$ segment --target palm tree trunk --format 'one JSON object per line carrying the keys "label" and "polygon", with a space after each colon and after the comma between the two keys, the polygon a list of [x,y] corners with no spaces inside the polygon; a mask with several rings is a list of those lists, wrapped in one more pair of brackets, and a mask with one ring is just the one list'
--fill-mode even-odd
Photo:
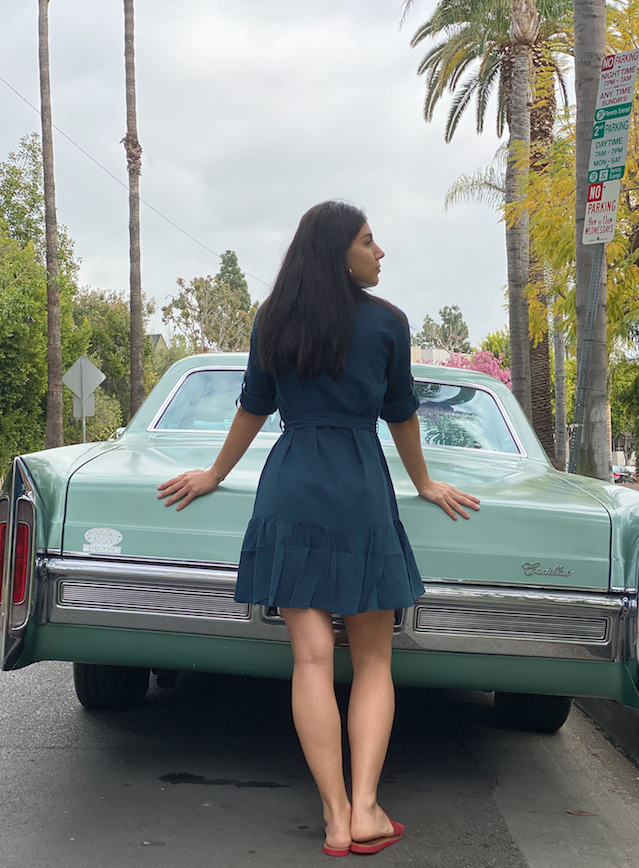
{"label": "palm tree trunk", "polygon": [[566,417],[566,391],[565,368],[565,336],[560,327],[560,318],[555,315],[553,332],[554,352],[555,405],[555,448],[556,462],[555,466],[562,470],[566,467],[567,430]]}
{"label": "palm tree trunk", "polygon": [[[531,391],[532,419],[533,427],[549,459],[554,462],[555,458],[555,446],[550,387],[550,364],[548,330],[538,341],[530,340],[529,349],[531,373]],[[540,291],[536,299],[546,308],[546,292]],[[543,279],[543,275],[535,274],[535,280]],[[533,268],[535,263],[533,259]]]}
{"label": "palm tree trunk", "polygon": [[[507,206],[521,199],[529,167],[518,167],[519,148],[530,149],[530,84],[531,50],[539,32],[539,17],[533,0],[512,0],[510,18],[510,40],[514,58],[511,95],[509,156],[507,165],[505,198]],[[524,293],[529,280],[529,247],[528,214],[524,212],[517,221],[506,229],[506,244],[508,269],[512,388],[528,417],[532,419],[532,414],[527,301]]]}
{"label": "palm tree trunk", "polygon": [[[554,86],[554,70],[551,66],[546,52],[539,40],[532,48],[534,97],[530,115],[531,125],[531,171],[541,173],[547,166],[549,152],[554,140],[553,129],[556,116],[556,100]],[[542,443],[550,460],[557,466],[556,448],[552,415],[550,366],[550,345],[547,329],[536,346],[531,340],[530,351],[532,416],[534,430]],[[543,306],[548,326],[547,296],[545,291],[546,277],[544,270],[534,255],[531,241],[530,260],[530,270],[531,282],[544,289],[538,293],[536,301]],[[565,469],[563,460],[558,466]]]}
{"label": "palm tree trunk", "polygon": [[[593,248],[582,244],[582,237],[588,185],[587,175],[596,101],[601,65],[605,52],[606,0],[574,0],[575,79],[577,115],[576,122],[576,197],[575,213],[576,235],[576,301],[577,323],[577,358],[579,363],[582,351],[590,275],[592,266]],[[585,414],[577,466],[579,473],[607,480],[611,478],[611,455],[606,430],[607,372],[607,314],[606,269],[604,260],[603,276],[600,287]]]}
{"label": "palm tree trunk", "polygon": [[63,445],[62,359],[61,344],[60,305],[57,225],[54,174],[48,36],[48,0],[39,0],[39,53],[43,165],[45,208],[47,310],[47,366],[48,376],[46,432],[45,443],[46,449]]}
{"label": "palm tree trunk", "polygon": [[123,141],[126,153],[129,182],[129,232],[130,254],[130,334],[131,382],[131,416],[135,413],[145,399],[143,354],[144,338],[143,321],[140,254],[139,185],[142,148],[138,140],[137,131],[134,44],[134,0],[124,0],[125,28],[125,68],[126,90],[127,133]]}

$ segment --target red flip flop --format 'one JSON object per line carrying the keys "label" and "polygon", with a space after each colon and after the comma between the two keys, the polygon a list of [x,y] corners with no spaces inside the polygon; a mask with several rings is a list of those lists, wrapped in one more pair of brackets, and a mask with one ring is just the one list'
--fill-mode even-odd
{"label": "red flip flop", "polygon": [[323,846],[323,850],[326,855],[334,857],[341,857],[349,855],[350,851],[350,847],[342,849],[331,848],[324,844]]}
{"label": "red flip flop", "polygon": [[367,854],[373,854],[400,841],[403,837],[405,828],[403,824],[396,822],[389,818],[393,828],[393,834],[389,836],[380,837],[369,840],[365,842],[353,842],[350,849],[352,853]]}

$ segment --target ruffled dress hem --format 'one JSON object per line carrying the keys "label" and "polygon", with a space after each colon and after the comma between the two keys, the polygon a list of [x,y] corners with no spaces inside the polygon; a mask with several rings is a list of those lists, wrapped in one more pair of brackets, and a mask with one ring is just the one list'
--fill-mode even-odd
{"label": "ruffled dress hem", "polygon": [[325,609],[339,615],[352,615],[371,610],[384,610],[410,607],[423,592],[423,587],[411,548],[401,521],[397,519],[391,524],[375,527],[348,529],[334,529],[287,520],[254,516],[248,526],[241,554],[235,598],[239,602],[278,607]]}

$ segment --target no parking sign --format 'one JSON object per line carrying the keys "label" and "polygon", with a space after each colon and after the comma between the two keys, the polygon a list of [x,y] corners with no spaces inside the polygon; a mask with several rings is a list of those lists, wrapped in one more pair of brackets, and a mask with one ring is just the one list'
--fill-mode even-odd
{"label": "no parking sign", "polygon": [[583,233],[583,244],[592,244],[610,242],[614,237],[621,180],[624,176],[632,105],[639,58],[639,48],[605,57],[603,61],[596,104],[588,174],[589,185]]}

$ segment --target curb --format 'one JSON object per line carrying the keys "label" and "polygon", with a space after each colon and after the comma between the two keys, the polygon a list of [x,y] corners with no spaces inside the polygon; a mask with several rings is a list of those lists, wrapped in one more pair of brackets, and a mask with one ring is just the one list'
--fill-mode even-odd
{"label": "curb", "polygon": [[605,699],[576,698],[575,703],[582,710],[601,728],[606,736],[630,759],[639,766],[639,710],[629,708],[614,701]]}

